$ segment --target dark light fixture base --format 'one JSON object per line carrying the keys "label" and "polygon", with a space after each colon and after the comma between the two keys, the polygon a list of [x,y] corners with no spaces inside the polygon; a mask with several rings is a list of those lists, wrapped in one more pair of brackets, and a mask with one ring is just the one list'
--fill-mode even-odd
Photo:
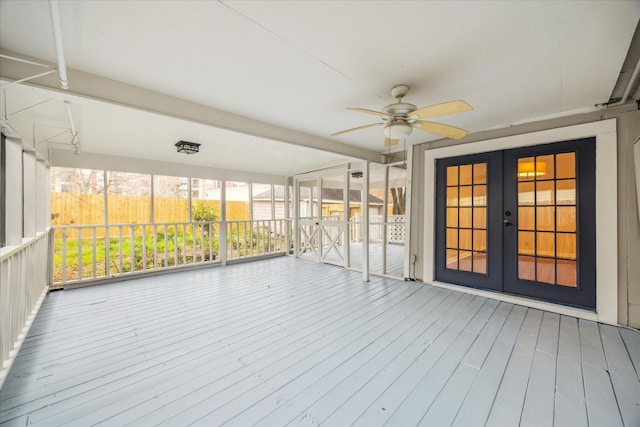
{"label": "dark light fixture base", "polygon": [[198,153],[199,151],[199,146],[202,144],[192,142],[184,141],[181,140],[175,144],[178,153],[193,154]]}

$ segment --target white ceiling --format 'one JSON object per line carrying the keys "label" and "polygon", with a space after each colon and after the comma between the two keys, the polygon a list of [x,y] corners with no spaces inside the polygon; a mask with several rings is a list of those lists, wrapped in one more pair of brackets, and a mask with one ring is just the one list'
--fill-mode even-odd
{"label": "white ceiling", "polygon": [[[32,91],[25,94],[23,86],[13,85],[7,88],[7,112],[16,112],[31,99],[63,98],[71,101],[83,151],[285,175],[344,162],[348,151],[333,149],[343,144],[361,150],[384,152],[381,128],[374,128],[331,138],[334,131],[376,122],[375,117],[343,109],[350,106],[378,110],[394,101],[388,91],[394,84],[409,84],[410,90],[404,101],[420,106],[464,98],[475,110],[437,119],[473,132],[593,109],[595,104],[607,102],[615,84],[640,15],[640,1],[441,1],[60,1],[60,12],[67,67],[107,78],[245,117],[248,135],[193,122],[76,96],[72,78],[69,93]],[[55,63],[56,57],[48,2],[0,0],[0,48]],[[46,126],[65,126],[66,114],[57,100],[11,116],[9,122],[26,135],[50,119]],[[313,141],[319,150],[266,138],[257,138],[253,121],[268,123],[293,139]],[[172,144],[181,139],[203,143],[201,154],[179,157]],[[441,138],[415,130],[406,142],[411,145]],[[219,119],[220,126],[242,131],[243,125],[227,126]]]}

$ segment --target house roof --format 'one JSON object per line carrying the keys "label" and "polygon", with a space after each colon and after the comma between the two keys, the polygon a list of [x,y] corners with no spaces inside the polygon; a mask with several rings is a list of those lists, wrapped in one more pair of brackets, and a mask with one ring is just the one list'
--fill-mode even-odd
{"label": "house roof", "polygon": [[[76,160],[65,101],[69,102],[80,147],[78,160],[93,159],[99,165],[122,165],[122,157],[135,159],[141,164],[152,161],[198,167],[278,175],[288,175],[357,160],[380,161],[380,153],[387,152],[380,125],[333,137],[336,131],[380,122],[378,117],[344,109],[353,106],[378,111],[394,101],[389,92],[393,85],[406,84],[411,88],[403,101],[420,107],[463,98],[474,107],[472,111],[433,119],[475,132],[539,119],[595,110],[595,105],[609,101],[620,75],[628,76],[637,62],[637,54],[628,50],[640,17],[640,1],[534,1],[506,2],[484,1],[283,2],[275,1],[132,1],[59,1],[60,26],[70,89],[61,90],[57,72],[5,87],[8,122],[27,142],[55,164],[69,164]],[[49,2],[0,0],[0,47],[5,55],[58,67]],[[0,76],[8,82],[41,74],[49,68],[1,57]],[[391,151],[442,137],[415,130],[406,140]],[[179,139],[201,143],[199,155],[177,154],[174,145]]]}

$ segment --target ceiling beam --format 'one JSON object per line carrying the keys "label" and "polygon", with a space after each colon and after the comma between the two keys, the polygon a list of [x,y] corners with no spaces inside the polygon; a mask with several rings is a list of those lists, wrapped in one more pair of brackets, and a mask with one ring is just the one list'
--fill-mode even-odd
{"label": "ceiling beam", "polygon": [[[49,75],[32,80],[25,84],[45,89],[101,101],[197,123],[304,147],[347,156],[361,160],[380,162],[380,153],[372,150],[367,150],[275,125],[189,101],[78,70],[67,68],[69,89],[62,90],[55,76]],[[33,74],[34,66],[27,63],[0,57],[0,78],[10,81],[18,80]],[[0,50],[2,54],[40,63],[55,65],[41,59],[33,58],[7,50]]]}

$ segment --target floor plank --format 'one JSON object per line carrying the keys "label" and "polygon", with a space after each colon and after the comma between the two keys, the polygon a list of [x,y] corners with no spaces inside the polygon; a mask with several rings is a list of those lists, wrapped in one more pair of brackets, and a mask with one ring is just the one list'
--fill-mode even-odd
{"label": "floor plank", "polygon": [[526,391],[530,377],[530,372],[543,313],[538,310],[529,309],[522,325],[499,388],[486,425],[491,426],[497,426],[518,425],[521,417]]}
{"label": "floor plank", "polygon": [[638,377],[640,334],[636,331],[579,320],[419,283],[372,276],[371,282],[362,282],[359,272],[287,257],[177,273],[48,294],[0,393],[0,426],[43,425],[237,425],[391,425],[468,426],[483,425],[640,426],[640,381]]}
{"label": "floor plank", "polygon": [[554,425],[558,427],[570,427],[578,425],[588,425],[585,398],[580,344],[577,319],[566,316],[561,316],[560,321],[557,364],[556,369],[556,385],[554,417]]}
{"label": "floor plank", "polygon": [[579,320],[579,327],[583,366],[583,376],[585,388],[585,396],[588,420],[590,425],[622,426],[623,424],[612,383],[608,372],[598,324],[591,321]]}

